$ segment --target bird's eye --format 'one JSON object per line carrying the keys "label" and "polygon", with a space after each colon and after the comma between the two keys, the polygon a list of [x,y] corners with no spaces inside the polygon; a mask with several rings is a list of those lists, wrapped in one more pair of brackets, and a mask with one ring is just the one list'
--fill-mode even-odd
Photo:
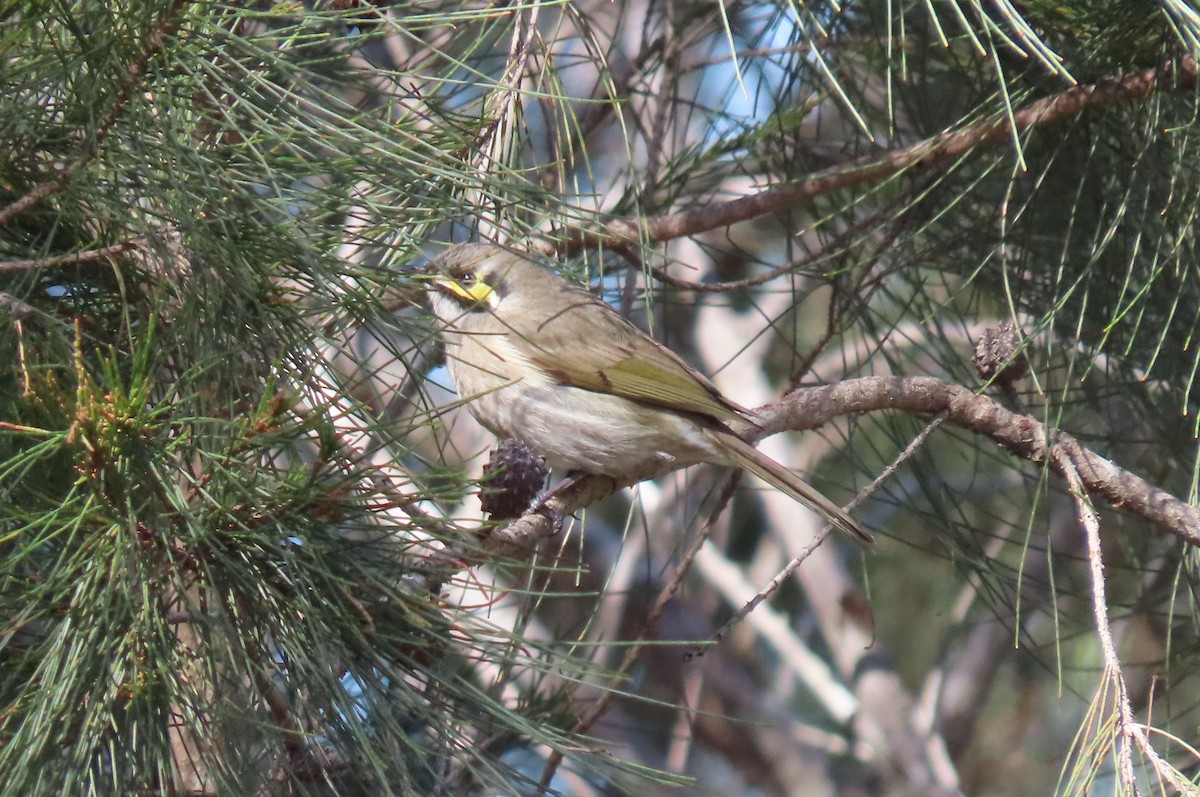
{"label": "bird's eye", "polygon": [[494,300],[492,287],[485,281],[485,277],[477,272],[463,272],[449,275],[437,283],[440,289],[448,293],[465,306],[473,307],[477,304]]}

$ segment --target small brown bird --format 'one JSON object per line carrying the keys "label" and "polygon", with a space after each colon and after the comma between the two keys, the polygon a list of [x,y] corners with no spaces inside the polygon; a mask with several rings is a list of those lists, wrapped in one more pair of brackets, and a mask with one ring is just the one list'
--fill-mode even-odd
{"label": "small brown bird", "polygon": [[515,438],[546,458],[552,466],[621,479],[646,478],[671,465],[707,463],[744,468],[818,513],[865,545],[874,538],[842,509],[790,471],[734,434],[726,424],[749,420],[746,411],[724,398],[713,384],[596,297],[519,253],[488,244],[461,244],[448,250],[430,265],[432,309],[443,326],[449,372],[473,417],[497,436]]}

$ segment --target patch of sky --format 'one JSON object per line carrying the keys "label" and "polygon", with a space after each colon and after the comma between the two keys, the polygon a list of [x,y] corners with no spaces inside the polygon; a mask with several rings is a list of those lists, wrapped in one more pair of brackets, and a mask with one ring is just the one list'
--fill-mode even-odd
{"label": "patch of sky", "polygon": [[[815,44],[828,37],[828,32],[836,23],[841,11],[838,7],[763,6],[752,4],[744,7],[730,20],[734,27],[732,41],[739,53],[736,60],[730,52],[730,38],[723,35],[714,43],[713,54],[702,68],[699,91],[704,106],[716,110],[708,121],[703,140],[707,147],[721,147],[757,128],[783,109],[781,105],[796,89],[789,84],[796,80],[798,58],[806,65],[813,94],[823,91],[822,60]],[[729,159],[737,156],[736,148],[722,156]],[[754,13],[766,11],[765,16],[754,18]]]}

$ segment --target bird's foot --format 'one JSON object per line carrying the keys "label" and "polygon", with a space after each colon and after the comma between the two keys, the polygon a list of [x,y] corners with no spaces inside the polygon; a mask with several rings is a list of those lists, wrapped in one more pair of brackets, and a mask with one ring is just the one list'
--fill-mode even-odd
{"label": "bird's foot", "polygon": [[556,533],[561,530],[565,520],[565,515],[559,508],[551,506],[550,502],[572,488],[588,474],[578,470],[573,470],[568,472],[562,480],[553,486],[541,492],[527,511],[539,514],[551,520],[555,525]]}
{"label": "bird's foot", "polygon": [[556,536],[562,533],[565,523],[565,517],[562,511],[540,500],[532,505],[529,512],[546,518],[552,525],[553,532],[551,536]]}

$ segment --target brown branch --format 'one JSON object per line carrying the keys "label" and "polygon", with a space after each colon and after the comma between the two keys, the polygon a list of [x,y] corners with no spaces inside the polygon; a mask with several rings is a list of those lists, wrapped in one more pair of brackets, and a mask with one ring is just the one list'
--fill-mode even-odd
{"label": "brown branch", "polygon": [[[1031,416],[1011,412],[990,398],[963,387],[929,377],[867,377],[796,391],[760,411],[757,419],[764,435],[788,429],[813,429],[841,415],[883,410],[898,410],[918,414],[947,413],[946,422],[988,438],[1015,455],[1037,464],[1046,464],[1053,448],[1075,468],[1088,492],[1106,499],[1111,505],[1144,517],[1189,544],[1200,547],[1200,511],[1090,450],[1069,435],[1049,428]],[[1048,467],[1065,477],[1061,462],[1051,458]]]}
{"label": "brown branch", "polygon": [[[826,386],[801,388],[756,411],[753,424],[747,423],[734,430],[752,440],[788,430],[800,431],[817,428],[843,415],[889,410],[924,415],[945,415],[944,422],[986,437],[1017,456],[1039,465],[1045,464],[1065,479],[1067,462],[1078,473],[1088,493],[1100,496],[1113,506],[1138,515],[1193,546],[1200,547],[1200,511],[1088,449],[1066,433],[1051,429],[1031,416],[1010,411],[986,395],[931,377],[877,377],[847,380]],[[479,546],[457,546],[427,557],[404,578],[412,587],[435,591],[458,570],[493,556],[526,557],[559,529],[555,520],[593,504],[638,478],[620,484],[605,476],[583,478],[546,503],[544,510],[531,512],[506,525],[489,530]]]}
{"label": "brown branch", "polygon": [[124,77],[118,85],[109,111],[102,119],[93,136],[82,145],[79,159],[61,168],[51,177],[36,185],[24,195],[0,210],[0,226],[7,224],[14,217],[62,189],[74,173],[93,160],[120,115],[138,83],[150,59],[160,48],[173,27],[178,15],[190,0],[175,0],[158,23],[146,36],[136,58],[127,67]]}
{"label": "brown branch", "polygon": [[33,306],[7,293],[0,293],[0,312],[7,313],[12,321],[17,322],[21,321],[33,315],[37,312]]}
{"label": "brown branch", "polygon": [[590,245],[665,241],[701,233],[804,205],[819,197],[835,191],[879,181],[910,169],[936,170],[964,156],[977,147],[998,145],[1034,127],[1056,123],[1088,111],[1144,98],[1159,90],[1190,90],[1196,85],[1197,62],[1189,56],[1170,64],[1086,85],[1076,86],[1048,97],[1032,101],[1014,111],[1011,118],[1003,114],[925,139],[907,147],[878,156],[866,156],[817,173],[802,181],[781,185],[722,203],[640,220],[616,219],[595,231],[578,231],[556,247],[565,254]]}
{"label": "brown branch", "polygon": [[0,261],[0,273],[24,270],[49,268],[63,266],[76,265],[121,254],[145,245],[146,241],[142,238],[136,238],[96,249],[49,257],[24,260]]}

